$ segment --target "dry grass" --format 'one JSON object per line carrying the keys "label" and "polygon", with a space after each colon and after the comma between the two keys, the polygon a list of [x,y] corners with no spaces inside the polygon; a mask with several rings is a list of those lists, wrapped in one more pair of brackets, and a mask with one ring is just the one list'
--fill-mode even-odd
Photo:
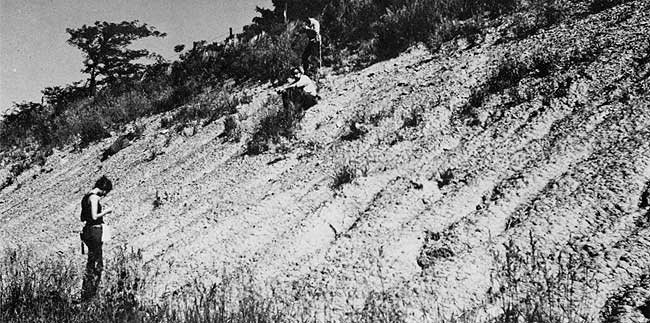
{"label": "dry grass", "polygon": [[173,126],[177,129],[182,129],[194,122],[202,122],[203,127],[222,117],[236,112],[236,107],[241,103],[241,98],[236,94],[232,94],[233,91],[225,87],[212,93],[208,93],[201,96],[181,108],[169,118],[165,118],[161,120],[161,127],[168,128]]}
{"label": "dry grass", "polygon": [[493,300],[501,310],[501,314],[493,322],[537,322],[541,323],[572,322],[591,322],[595,320],[593,313],[586,312],[586,306],[589,297],[588,290],[594,287],[597,291],[598,280],[593,278],[595,273],[591,268],[590,262],[581,255],[562,250],[558,252],[543,252],[538,246],[538,239],[529,232],[529,240],[522,246],[511,240],[504,247],[503,253],[494,253],[496,268],[493,279],[495,288],[489,292]]}
{"label": "dry grass", "polygon": [[[218,283],[206,284],[196,280],[182,289],[171,292],[156,300],[146,297],[148,273],[140,252],[122,247],[116,254],[115,259],[107,259],[100,296],[93,300],[79,303],[78,297],[82,268],[65,258],[38,259],[23,249],[6,251],[0,259],[0,322],[187,322],[191,323],[216,322],[315,322],[319,320],[338,321],[327,308],[314,307],[313,302],[317,297],[307,292],[291,295],[272,287],[270,295],[259,293],[249,272],[242,270],[228,273],[224,268]],[[594,318],[584,311],[587,296],[585,286],[595,283],[586,260],[565,252],[550,254],[540,252],[537,240],[530,234],[530,240],[521,246],[512,241],[500,252],[494,252],[496,266],[493,278],[493,289],[489,291],[490,302],[498,306],[501,314],[490,322],[535,322],[544,323],[567,322],[588,322]],[[367,292],[362,306],[349,310],[342,322],[404,322],[408,316],[400,295],[387,289]],[[452,319],[433,318],[440,322],[477,322],[471,311]],[[329,295],[335,291],[320,291],[321,295]]]}
{"label": "dry grass", "polygon": [[[90,301],[80,302],[78,297],[82,274],[73,262],[62,258],[39,260],[24,249],[8,251],[0,258],[0,322],[181,322],[188,323],[227,322],[231,323],[244,322],[315,322],[317,316],[332,320],[329,313],[319,313],[317,309],[310,308],[310,301],[273,291],[270,296],[264,296],[255,289],[251,274],[244,271],[228,272],[224,270],[218,283],[206,284],[196,280],[183,288],[167,294],[155,302],[146,296],[147,283],[145,278],[148,274],[144,268],[140,252],[121,247],[115,259],[106,261],[100,295]],[[395,298],[388,293],[379,291],[369,293],[362,308],[354,311],[346,322],[400,322],[401,309]]]}
{"label": "dry grass", "polygon": [[284,322],[290,319],[277,302],[261,297],[250,288],[250,281],[241,276],[226,277],[221,283],[206,287],[195,281],[192,294],[181,291],[168,296],[163,300],[157,303],[147,299],[144,292],[147,285],[140,252],[121,248],[117,254],[116,258],[106,263],[102,291],[98,297],[90,301],[80,302],[77,295],[80,284],[81,276],[74,263],[60,258],[47,261],[37,259],[25,250],[15,250],[6,252],[0,263],[0,321],[7,322],[200,322]]}
{"label": "dry grass", "polygon": [[262,114],[259,123],[253,133],[251,138],[247,143],[246,155],[257,155],[269,150],[271,144],[277,144],[281,141],[281,137],[288,138],[292,138],[295,130],[303,116],[304,108],[295,102],[288,100],[285,103],[280,96],[272,96],[267,101],[262,108]]}

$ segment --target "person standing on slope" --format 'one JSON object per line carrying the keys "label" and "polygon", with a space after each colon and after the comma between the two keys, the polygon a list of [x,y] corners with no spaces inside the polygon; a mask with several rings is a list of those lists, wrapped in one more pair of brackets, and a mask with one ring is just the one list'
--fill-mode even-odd
{"label": "person standing on slope", "polygon": [[102,227],[104,223],[103,217],[113,212],[110,210],[102,209],[100,199],[108,194],[112,189],[112,182],[105,176],[103,176],[96,181],[94,188],[84,195],[81,202],[81,221],[86,222],[80,237],[88,248],[88,258],[82,288],[81,300],[88,300],[96,296],[103,269],[103,260],[102,247],[104,231]]}
{"label": "person standing on slope", "polygon": [[320,31],[320,25],[319,21],[314,18],[308,18],[305,29],[308,39],[308,43],[302,55],[302,67],[305,72],[309,72],[309,58],[313,55],[318,55],[319,66],[321,63],[321,54],[320,52],[322,43],[322,39]]}

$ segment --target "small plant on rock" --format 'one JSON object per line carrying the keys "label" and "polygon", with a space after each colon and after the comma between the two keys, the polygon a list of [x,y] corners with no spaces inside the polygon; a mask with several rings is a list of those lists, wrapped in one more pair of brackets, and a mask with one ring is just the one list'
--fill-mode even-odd
{"label": "small plant on rock", "polygon": [[340,167],[336,172],[333,177],[333,181],[330,187],[334,190],[339,190],[344,184],[351,183],[356,177],[356,170],[351,166],[346,164]]}
{"label": "small plant on rock", "polygon": [[451,184],[455,177],[454,174],[454,169],[450,168],[441,173],[438,180],[437,181],[438,188],[441,189],[446,186],[450,184]]}
{"label": "small plant on rock", "polygon": [[224,128],[223,132],[218,137],[224,138],[228,142],[239,142],[241,138],[241,130],[236,119],[233,115],[230,115],[225,118],[223,122]]}
{"label": "small plant on rock", "polygon": [[423,112],[421,107],[413,107],[415,108],[411,108],[403,118],[403,121],[402,128],[412,128],[418,126],[423,120]]}
{"label": "small plant on rock", "polygon": [[353,141],[358,139],[364,136],[367,132],[365,128],[358,123],[354,121],[353,121],[348,124],[348,128],[345,132],[341,137],[342,140],[347,141]]}
{"label": "small plant on rock", "polygon": [[153,209],[156,209],[162,206],[163,202],[161,197],[158,191],[156,191],[155,197],[153,202],[152,203]]}

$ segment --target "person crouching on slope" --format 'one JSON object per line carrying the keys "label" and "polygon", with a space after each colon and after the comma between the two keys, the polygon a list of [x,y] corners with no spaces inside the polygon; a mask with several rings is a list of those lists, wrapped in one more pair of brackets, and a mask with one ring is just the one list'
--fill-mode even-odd
{"label": "person crouching on slope", "polygon": [[112,190],[112,183],[106,176],[102,176],[96,182],[92,190],[84,195],[81,202],[81,221],[86,222],[80,237],[88,248],[88,259],[82,287],[82,291],[81,300],[88,300],[94,297],[97,293],[98,286],[100,282],[103,269],[102,238],[103,233],[102,226],[104,224],[103,217],[113,212],[110,210],[103,209],[99,200]]}
{"label": "person crouching on slope", "polygon": [[303,111],[315,105],[320,98],[318,94],[316,83],[304,74],[304,70],[300,67],[293,68],[293,74],[294,82],[288,85],[281,90],[284,106],[287,107],[290,102],[299,106]]}

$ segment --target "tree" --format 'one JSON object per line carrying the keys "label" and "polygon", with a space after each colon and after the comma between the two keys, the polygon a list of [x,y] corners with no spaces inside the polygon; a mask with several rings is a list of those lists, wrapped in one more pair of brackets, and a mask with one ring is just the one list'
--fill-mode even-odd
{"label": "tree", "polygon": [[124,21],[120,23],[98,22],[93,25],[84,25],[77,29],[65,29],[71,35],[67,42],[81,50],[84,54],[84,66],[82,72],[90,75],[88,81],[88,88],[92,96],[97,86],[105,84],[110,84],[120,79],[134,77],[144,69],[144,64],[134,63],[135,60],[151,55],[149,51],[145,49],[132,50],[127,48],[133,41],[148,37],[163,37],[167,35],[146,24],[141,24],[136,20],[130,22]]}
{"label": "tree", "polygon": [[244,40],[248,40],[264,32],[273,35],[277,35],[283,32],[286,28],[282,16],[272,10],[259,7],[256,7],[256,11],[260,16],[252,18],[253,23],[243,27],[243,32],[241,35]]}

